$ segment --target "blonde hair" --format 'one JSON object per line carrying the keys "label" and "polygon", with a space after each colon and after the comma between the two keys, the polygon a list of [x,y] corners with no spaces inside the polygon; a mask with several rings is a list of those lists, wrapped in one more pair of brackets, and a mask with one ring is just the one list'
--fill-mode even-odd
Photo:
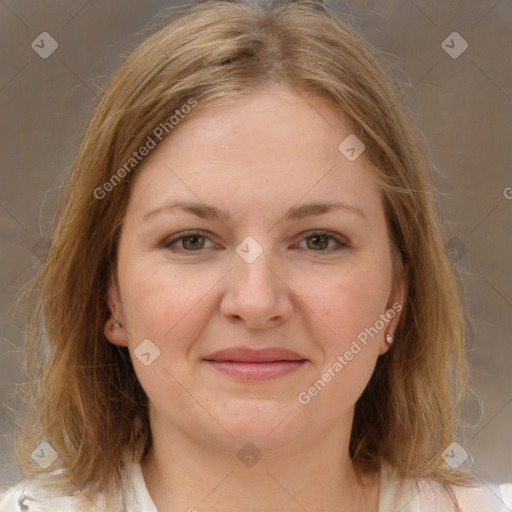
{"label": "blonde hair", "polygon": [[31,376],[30,403],[23,429],[17,440],[17,456],[21,470],[29,477],[43,471],[31,461],[30,454],[44,436],[62,459],[48,469],[64,466],[69,480],[82,489],[112,492],[121,485],[121,471],[129,459],[141,460],[151,445],[147,398],[136,377],[127,350],[109,343],[102,332],[109,314],[105,296],[115,272],[117,242],[135,170],[126,174],[103,199],[97,199],[92,192],[105,184],[143,144],[154,128],[193,98],[198,105],[189,116],[200,115],[202,108],[228,103],[239,94],[274,84],[284,84],[300,94],[319,93],[344,115],[364,144],[379,184],[393,248],[395,272],[404,272],[407,284],[407,296],[391,351],[379,358],[372,378],[356,405],[349,451],[356,467],[377,470],[383,460],[391,463],[402,476],[440,480],[446,484],[467,484],[473,481],[465,471],[448,469],[440,454],[454,440],[460,407],[467,380],[467,365],[464,352],[467,312],[457,282],[458,272],[444,250],[441,212],[431,182],[427,160],[402,103],[400,92],[377,52],[336,14],[319,2],[303,1],[294,3],[217,1],[197,4],[152,35],[126,59],[105,90],[91,118],[77,154],[52,231],[47,259],[33,283],[26,335],[26,372]]}

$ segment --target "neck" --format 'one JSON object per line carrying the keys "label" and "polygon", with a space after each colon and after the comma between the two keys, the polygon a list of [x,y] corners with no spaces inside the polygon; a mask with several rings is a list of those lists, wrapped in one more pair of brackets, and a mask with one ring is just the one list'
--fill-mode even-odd
{"label": "neck", "polygon": [[317,442],[302,445],[297,442],[289,442],[286,447],[265,450],[261,458],[255,463],[257,453],[248,448],[246,453],[236,456],[237,449],[191,439],[186,433],[166,428],[165,434],[157,428],[152,428],[153,445],[141,463],[142,470],[148,490],[157,508],[161,511],[168,510],[224,512],[228,506],[242,512],[267,512],[271,510],[321,512],[346,512],[356,510],[363,512],[378,512],[378,474],[362,473],[360,482],[358,478],[348,452],[348,439],[343,439],[339,432],[332,432]]}

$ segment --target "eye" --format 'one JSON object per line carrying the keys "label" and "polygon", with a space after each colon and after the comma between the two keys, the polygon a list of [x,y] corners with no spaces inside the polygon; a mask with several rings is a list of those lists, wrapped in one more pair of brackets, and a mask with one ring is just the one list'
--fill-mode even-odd
{"label": "eye", "polygon": [[[301,236],[301,243],[306,241],[307,249],[316,252],[320,252],[329,253],[343,249],[348,248],[349,244],[333,234],[322,230],[307,232]],[[163,248],[179,253],[186,253],[199,252],[207,247],[204,246],[206,240],[210,240],[205,233],[198,231],[181,233],[177,236],[165,240],[162,244]],[[334,241],[335,245],[329,249],[329,241]],[[179,242],[181,247],[177,246]]]}
{"label": "eye", "polygon": [[[181,233],[180,235],[164,241],[163,246],[164,248],[181,253],[190,252],[196,252],[202,250],[204,245],[204,241],[209,239],[201,232],[191,232],[187,233]],[[182,247],[173,247],[176,243],[182,241]]]}
{"label": "eye", "polygon": [[[327,253],[340,250],[349,247],[349,244],[345,242],[336,236],[328,232],[320,230],[306,233],[302,235],[301,242],[311,240],[312,244],[307,243],[307,248],[312,250],[316,252],[327,252]],[[329,243],[329,239],[335,242],[335,247],[328,250],[323,250],[328,247]]]}

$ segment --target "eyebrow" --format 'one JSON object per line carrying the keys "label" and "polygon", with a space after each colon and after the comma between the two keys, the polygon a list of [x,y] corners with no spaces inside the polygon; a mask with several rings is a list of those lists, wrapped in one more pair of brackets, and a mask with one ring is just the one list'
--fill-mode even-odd
{"label": "eyebrow", "polygon": [[[365,213],[359,208],[353,205],[340,201],[334,201],[330,202],[311,202],[292,207],[287,211],[283,218],[284,221],[299,220],[306,217],[327,213],[335,210],[344,209],[360,216],[366,220],[368,219]],[[167,204],[148,211],[143,217],[143,222],[153,215],[166,211],[179,210],[191,213],[203,219],[218,219],[224,221],[229,221],[231,217],[227,211],[218,208],[204,203],[185,201],[180,201]]]}

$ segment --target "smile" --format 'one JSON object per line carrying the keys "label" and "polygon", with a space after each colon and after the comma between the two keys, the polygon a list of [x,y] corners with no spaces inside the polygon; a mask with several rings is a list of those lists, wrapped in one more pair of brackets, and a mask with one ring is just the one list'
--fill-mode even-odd
{"label": "smile", "polygon": [[220,372],[240,380],[250,381],[267,380],[278,378],[284,376],[293,372],[304,366],[308,360],[298,353],[290,350],[276,347],[271,347],[257,350],[247,347],[232,347],[208,355],[203,359],[208,365]]}

